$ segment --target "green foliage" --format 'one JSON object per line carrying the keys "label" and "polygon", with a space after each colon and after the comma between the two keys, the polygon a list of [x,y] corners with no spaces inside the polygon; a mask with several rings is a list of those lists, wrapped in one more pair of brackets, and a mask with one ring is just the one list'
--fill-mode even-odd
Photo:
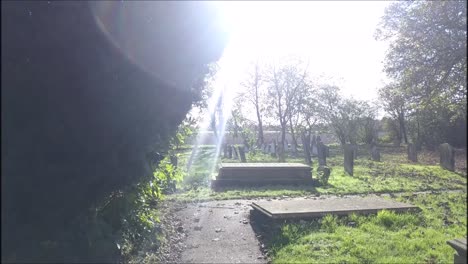
{"label": "green foliage", "polygon": [[317,178],[319,182],[322,186],[324,186],[328,184],[328,182],[330,175],[331,171],[329,167],[318,167],[317,170]]}
{"label": "green foliage", "polygon": [[336,215],[334,215],[328,214],[321,219],[321,229],[325,230],[326,232],[331,233],[335,232],[338,226],[338,219]]}
{"label": "green foliage", "polygon": [[467,34],[466,19],[466,1],[407,1],[392,3],[387,9],[377,33],[377,38],[390,41],[391,45],[386,57],[385,70],[389,76],[393,79],[393,83],[382,88],[379,93],[386,110],[394,119],[398,119],[401,128],[408,120],[408,130],[414,142],[419,145],[423,144],[429,147],[433,147],[445,141],[461,146],[466,146],[466,137],[458,137],[453,135],[466,134],[466,78],[467,74],[466,53],[466,38]]}

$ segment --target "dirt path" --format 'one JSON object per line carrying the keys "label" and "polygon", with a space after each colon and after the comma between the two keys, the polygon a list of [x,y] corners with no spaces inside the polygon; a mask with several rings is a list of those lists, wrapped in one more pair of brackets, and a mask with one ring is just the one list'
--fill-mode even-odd
{"label": "dirt path", "polygon": [[249,213],[251,200],[228,200],[226,201],[214,201],[197,204],[187,204],[186,208],[180,210],[177,214],[182,223],[186,236],[186,238],[183,244],[180,262],[183,263],[266,263],[267,261],[261,252],[259,242],[250,222]]}

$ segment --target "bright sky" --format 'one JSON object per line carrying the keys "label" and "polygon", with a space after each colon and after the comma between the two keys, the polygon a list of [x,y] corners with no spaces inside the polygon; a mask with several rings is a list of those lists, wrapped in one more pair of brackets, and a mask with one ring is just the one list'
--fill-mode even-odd
{"label": "bright sky", "polygon": [[232,32],[231,38],[219,63],[220,69],[220,85],[228,84],[228,88],[236,87],[249,62],[258,57],[273,58],[284,55],[293,55],[301,57],[310,63],[309,69],[312,76],[317,77],[321,75],[331,77],[342,90],[345,95],[351,95],[357,99],[371,100],[377,98],[377,88],[381,87],[386,79],[382,69],[382,63],[388,44],[374,40],[374,33],[386,6],[391,2],[377,1],[301,1],[297,2],[263,1],[256,2],[252,1],[223,1],[215,3],[222,9],[225,26]]}

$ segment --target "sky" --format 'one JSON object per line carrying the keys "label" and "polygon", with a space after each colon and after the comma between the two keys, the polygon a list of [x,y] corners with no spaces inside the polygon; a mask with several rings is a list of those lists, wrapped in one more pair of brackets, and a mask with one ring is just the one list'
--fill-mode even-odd
{"label": "sky", "polygon": [[340,87],[344,95],[364,100],[372,100],[377,98],[377,88],[381,87],[387,80],[385,75],[382,71],[384,58],[388,43],[375,40],[374,33],[386,7],[391,2],[385,1],[312,1],[287,2],[275,1],[243,1],[239,2],[229,1],[216,2],[222,13],[222,26],[231,33],[231,38],[219,62],[219,72],[218,85],[227,86],[228,89],[237,89],[243,73],[250,62],[257,57],[270,59],[286,55],[298,56],[309,62],[309,72],[314,77],[324,76]]}

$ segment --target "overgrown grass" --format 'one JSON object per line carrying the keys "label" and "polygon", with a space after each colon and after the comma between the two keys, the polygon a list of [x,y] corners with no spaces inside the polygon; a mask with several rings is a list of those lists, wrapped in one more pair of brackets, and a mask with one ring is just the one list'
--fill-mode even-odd
{"label": "overgrown grass", "polygon": [[452,263],[454,250],[445,242],[455,238],[466,236],[466,193],[448,193],[446,194],[423,194],[398,198],[397,200],[410,202],[420,207],[422,211],[418,213],[405,213],[399,214],[388,211],[381,211],[377,215],[367,216],[352,215],[347,217],[339,218],[330,215],[316,221],[290,224],[284,224],[276,235],[268,243],[273,263]]}

